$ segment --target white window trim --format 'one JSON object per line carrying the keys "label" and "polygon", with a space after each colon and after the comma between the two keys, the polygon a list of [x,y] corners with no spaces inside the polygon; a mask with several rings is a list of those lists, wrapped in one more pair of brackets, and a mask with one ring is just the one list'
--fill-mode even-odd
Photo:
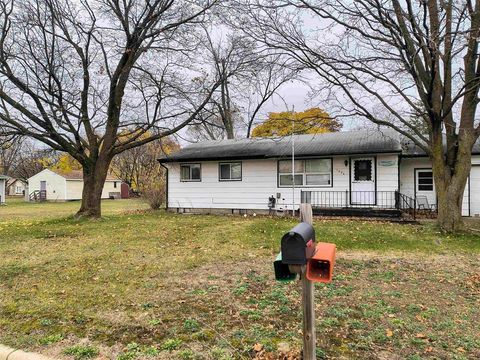
{"label": "white window trim", "polygon": [[[182,163],[184,164],[180,164],[180,182],[201,182],[202,176],[202,168],[201,163]],[[199,165],[200,171],[200,179],[192,179],[192,166],[194,165]],[[182,167],[184,166],[188,166],[189,168],[189,173],[190,179],[182,179]]]}
{"label": "white window trim", "polygon": [[[333,187],[333,158],[325,157],[327,158],[307,158],[295,159],[295,162],[299,161],[314,160],[330,160],[330,173],[314,172],[306,172],[306,167],[304,162],[303,170],[304,168],[303,173],[295,172],[295,176],[302,175],[302,185],[295,184],[295,187],[310,188],[329,188]],[[326,175],[329,175],[329,185],[306,185],[306,175]],[[278,160],[277,165],[277,182],[278,188],[292,188],[294,185],[281,185],[280,180],[280,175],[292,175],[292,172],[284,173],[280,173],[280,161],[292,161],[290,160]]]}
{"label": "white window trim", "polygon": [[[242,181],[243,175],[243,166],[242,162],[238,161],[233,161],[235,162],[219,162],[218,167],[218,173],[219,171],[218,178],[221,183],[222,182],[238,181]],[[231,165],[234,164],[239,164],[240,166],[240,178],[232,178],[232,174]],[[223,165],[229,165],[230,173],[230,177],[229,179],[225,179],[220,176],[222,176],[221,171],[221,166]]]}
{"label": "white window trim", "polygon": [[[431,192],[435,191],[435,185],[433,175],[433,170],[431,169],[416,169],[416,174],[415,179],[416,177],[416,182],[415,187],[416,193],[421,192]],[[432,174],[432,189],[430,190],[420,190],[419,188],[420,184],[419,180],[420,178],[419,174],[423,172],[431,172]],[[426,184],[421,184],[424,185]]]}

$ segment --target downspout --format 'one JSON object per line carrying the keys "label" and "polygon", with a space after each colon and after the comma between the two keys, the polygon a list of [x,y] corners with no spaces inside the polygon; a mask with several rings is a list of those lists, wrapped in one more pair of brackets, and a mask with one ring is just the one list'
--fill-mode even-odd
{"label": "downspout", "polygon": [[166,199],[165,210],[168,211],[168,205],[169,187],[169,176],[168,178],[169,172],[168,174],[168,169],[163,163],[159,161],[161,167],[165,169],[165,173],[166,181],[165,185],[166,189],[165,188],[166,194]]}

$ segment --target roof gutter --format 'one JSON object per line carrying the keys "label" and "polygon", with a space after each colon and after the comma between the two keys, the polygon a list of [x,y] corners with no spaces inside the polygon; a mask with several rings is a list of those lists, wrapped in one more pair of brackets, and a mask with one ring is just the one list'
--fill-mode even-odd
{"label": "roof gutter", "polygon": [[[426,154],[402,154],[402,157],[405,158],[427,158],[430,157]],[[471,156],[476,156],[480,155],[480,152],[472,152]]]}
{"label": "roof gutter", "polygon": [[[165,163],[180,162],[203,161],[236,160],[243,160],[266,159],[287,159],[291,158],[291,153],[286,155],[267,155],[237,156],[229,156],[205,157],[177,158],[173,157],[169,158],[161,158],[157,160],[162,164]],[[400,154],[403,152],[400,150],[390,150],[388,151],[370,151],[350,153],[339,153],[317,154],[309,154],[294,156],[297,158],[330,157],[333,156],[352,156],[372,154]]]}

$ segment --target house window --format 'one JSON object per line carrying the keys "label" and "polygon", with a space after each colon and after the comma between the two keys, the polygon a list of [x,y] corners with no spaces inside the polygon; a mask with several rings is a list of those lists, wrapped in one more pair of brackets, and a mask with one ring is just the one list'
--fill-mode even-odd
{"label": "house window", "polygon": [[222,181],[241,181],[242,179],[242,163],[240,162],[233,162],[231,163],[220,163],[219,166],[219,180]]}
{"label": "house window", "polygon": [[20,186],[16,186],[16,194],[18,194],[22,193],[22,187]]}
{"label": "house window", "polygon": [[431,170],[426,170],[428,171],[418,171],[417,174],[417,191],[433,191],[433,183],[434,185],[433,178],[433,174]]}
{"label": "house window", "polygon": [[182,164],[180,167],[180,177],[181,181],[186,182],[192,181],[193,182],[197,182],[201,181],[201,165],[199,164]]}
{"label": "house window", "polygon": [[365,160],[355,160],[354,163],[354,181],[372,181],[372,160],[367,159]]}
{"label": "house window", "polygon": [[114,188],[117,188],[117,182],[114,182]]}
{"label": "house window", "polygon": [[[332,182],[332,159],[306,159],[304,160],[295,160],[295,186],[331,186]],[[279,187],[288,187],[293,186],[292,167],[292,160],[280,160],[278,167],[278,171]]]}

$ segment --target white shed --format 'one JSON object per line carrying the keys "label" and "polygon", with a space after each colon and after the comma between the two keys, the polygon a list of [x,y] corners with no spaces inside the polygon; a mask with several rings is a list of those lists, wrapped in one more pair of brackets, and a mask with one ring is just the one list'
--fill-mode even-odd
{"label": "white shed", "polygon": [[[42,195],[43,200],[54,201],[60,201],[79,200],[82,198],[83,184],[83,176],[82,171],[74,170],[67,173],[62,173],[46,169],[28,179],[29,199],[34,200],[36,195],[38,199]],[[107,177],[102,194],[102,199],[115,198],[120,198],[121,190],[121,180],[111,177]]]}
{"label": "white shed", "polygon": [[0,175],[0,204],[4,204],[5,203],[6,187],[6,182],[8,179],[8,177],[4,175]]}

